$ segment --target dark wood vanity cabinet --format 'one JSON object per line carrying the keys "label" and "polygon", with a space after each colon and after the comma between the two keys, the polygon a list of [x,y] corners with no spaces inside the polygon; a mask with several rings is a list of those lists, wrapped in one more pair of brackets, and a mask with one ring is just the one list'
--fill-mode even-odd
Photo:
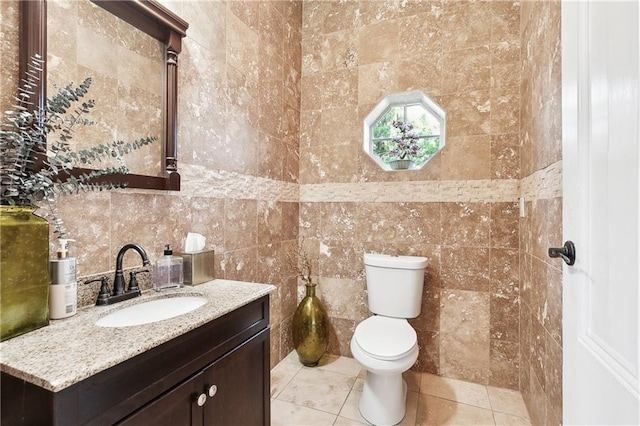
{"label": "dark wood vanity cabinet", "polygon": [[42,424],[65,425],[87,424],[106,425],[197,425],[270,425],[270,409],[268,295],[187,333],[59,392],[51,392],[2,373],[2,425],[21,424]]}
{"label": "dark wood vanity cabinet", "polygon": [[216,361],[200,372],[143,407],[117,425],[136,426],[161,425],[172,426],[231,425],[269,425],[269,411],[264,409],[265,384],[263,366],[259,361],[269,356],[269,342],[268,329],[259,334]]}

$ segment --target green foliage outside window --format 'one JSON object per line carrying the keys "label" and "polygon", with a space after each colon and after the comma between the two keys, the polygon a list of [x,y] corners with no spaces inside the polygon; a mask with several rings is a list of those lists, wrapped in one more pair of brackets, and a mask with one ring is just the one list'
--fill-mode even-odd
{"label": "green foliage outside window", "polygon": [[431,115],[421,104],[406,104],[408,105],[394,106],[390,107],[387,111],[374,125],[372,131],[373,152],[386,164],[399,158],[393,154],[396,143],[393,139],[401,136],[401,132],[399,128],[394,126],[394,122],[399,121],[411,124],[413,127],[412,132],[417,135],[417,143],[419,147],[417,153],[411,156],[411,160],[418,165],[422,165],[432,157],[440,149],[440,125],[436,118]]}

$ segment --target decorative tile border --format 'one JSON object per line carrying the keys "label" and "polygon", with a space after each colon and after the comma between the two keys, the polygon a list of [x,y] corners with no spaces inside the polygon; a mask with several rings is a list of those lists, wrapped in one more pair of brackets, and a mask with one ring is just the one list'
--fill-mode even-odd
{"label": "decorative tile border", "polygon": [[523,195],[526,200],[562,198],[562,161],[559,161],[520,180],[514,179],[490,180],[375,182],[306,184],[301,185],[221,170],[208,170],[200,166],[184,165],[180,170],[183,182],[181,192],[174,194],[181,196],[244,199],[290,202],[486,202],[515,202]]}
{"label": "decorative tile border", "polygon": [[394,182],[342,183],[316,184],[301,185],[300,192],[300,202],[307,202],[508,202],[517,201],[519,190],[519,180],[470,180],[468,181],[428,181]]}
{"label": "decorative tile border", "polygon": [[520,189],[520,196],[524,196],[525,200],[542,199],[550,199],[562,197],[562,186],[563,182],[562,175],[562,159],[542,169],[535,172],[521,180]]}
{"label": "decorative tile border", "polygon": [[221,170],[209,170],[203,167],[190,165],[180,166],[182,183],[179,195],[183,196],[241,199],[289,202],[299,202],[299,185],[297,184]]}

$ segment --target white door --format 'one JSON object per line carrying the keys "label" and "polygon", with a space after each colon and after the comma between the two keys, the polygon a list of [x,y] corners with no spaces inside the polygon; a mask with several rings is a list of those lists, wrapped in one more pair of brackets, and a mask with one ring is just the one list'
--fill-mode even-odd
{"label": "white door", "polygon": [[640,424],[639,381],[639,277],[640,273],[639,242],[640,237],[639,218],[639,113],[639,6],[637,1],[562,1],[563,117],[563,230],[565,239],[575,242],[576,261],[574,266],[564,266],[563,291],[563,417],[565,425],[586,425]]}

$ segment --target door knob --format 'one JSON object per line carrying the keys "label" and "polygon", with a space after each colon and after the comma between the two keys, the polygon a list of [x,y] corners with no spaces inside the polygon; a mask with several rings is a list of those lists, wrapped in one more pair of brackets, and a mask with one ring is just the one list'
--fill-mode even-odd
{"label": "door knob", "polygon": [[566,241],[563,247],[559,248],[549,248],[548,253],[549,257],[554,258],[558,258],[558,257],[562,258],[567,265],[574,265],[575,261],[576,252],[575,251],[575,244],[571,241]]}

